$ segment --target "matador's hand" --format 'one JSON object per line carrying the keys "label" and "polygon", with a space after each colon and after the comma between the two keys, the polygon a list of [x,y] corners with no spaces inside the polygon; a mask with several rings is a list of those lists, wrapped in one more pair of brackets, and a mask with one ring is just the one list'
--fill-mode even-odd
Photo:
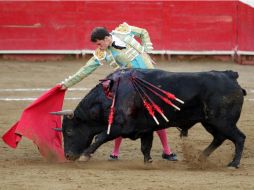
{"label": "matador's hand", "polygon": [[66,90],[67,88],[64,84],[60,83],[61,87],[61,90]]}

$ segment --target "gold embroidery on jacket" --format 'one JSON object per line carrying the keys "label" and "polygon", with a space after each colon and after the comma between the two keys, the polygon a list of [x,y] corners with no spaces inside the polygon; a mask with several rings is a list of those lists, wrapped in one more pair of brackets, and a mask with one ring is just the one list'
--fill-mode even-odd
{"label": "gold embroidery on jacket", "polygon": [[98,47],[95,51],[94,55],[97,60],[100,61],[106,58],[106,51],[102,50],[101,51]]}

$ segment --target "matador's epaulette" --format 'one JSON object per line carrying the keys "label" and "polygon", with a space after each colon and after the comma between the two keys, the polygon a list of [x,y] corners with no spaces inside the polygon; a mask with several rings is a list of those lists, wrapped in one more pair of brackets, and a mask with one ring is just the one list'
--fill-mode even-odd
{"label": "matador's epaulette", "polygon": [[125,22],[121,24],[114,30],[115,33],[126,34],[130,33],[131,31],[131,27]]}
{"label": "matador's epaulette", "polygon": [[94,57],[99,61],[100,61],[106,58],[106,51],[104,50],[100,50],[102,49],[97,48],[94,53]]}

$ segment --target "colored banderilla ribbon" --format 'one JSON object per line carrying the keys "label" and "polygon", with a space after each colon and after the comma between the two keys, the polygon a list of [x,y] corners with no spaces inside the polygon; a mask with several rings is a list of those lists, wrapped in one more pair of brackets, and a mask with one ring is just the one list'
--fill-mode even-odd
{"label": "colored banderilla ribbon", "polygon": [[[156,95],[166,103],[169,105],[173,107],[179,111],[180,111],[180,108],[174,104],[169,100],[165,97],[164,97],[149,87],[145,85],[143,84],[145,83],[141,83],[140,80],[136,80],[139,81],[140,86],[141,85]],[[167,97],[176,100],[177,98],[172,94],[160,89],[160,90],[165,92],[166,94],[167,92]],[[184,101],[179,100],[182,102]]]}
{"label": "colored banderilla ribbon", "polygon": [[142,82],[147,85],[152,87],[166,95],[169,99],[175,100],[181,103],[181,104],[185,104],[183,103],[185,102],[179,99],[173,94],[161,89],[154,85],[144,80],[137,77],[134,78]]}
{"label": "colored banderilla ribbon", "polygon": [[[175,100],[183,104],[185,103],[181,100],[175,97],[175,95],[159,88],[148,82],[144,80],[137,77],[133,77],[132,76],[131,81],[135,89],[138,93],[142,100],[145,107],[148,111],[155,121],[158,126],[159,124],[159,123],[156,117],[155,118],[154,110],[158,112],[167,122],[169,121],[165,115],[164,115],[163,111],[148,95],[143,88],[145,88],[151,92],[156,95],[166,103],[171,106],[180,111],[180,108],[178,107],[169,100],[170,99]],[[155,91],[155,89],[160,92],[167,96],[166,97],[162,96],[162,95]],[[148,102],[149,100],[150,104]]]}
{"label": "colored banderilla ribbon", "polygon": [[[148,112],[153,118],[157,125],[159,125],[159,123],[156,117],[155,116],[153,103],[151,102],[153,102],[145,93],[135,81],[135,79],[134,81],[132,77],[131,81],[134,88],[138,93],[143,102],[143,103],[145,107],[148,111]],[[148,102],[149,100],[150,102],[150,103]]]}
{"label": "colored banderilla ribbon", "polygon": [[111,126],[113,122],[114,116],[114,112],[115,108],[114,110],[115,103],[115,99],[116,95],[114,95],[112,102],[112,104],[110,108],[109,118],[108,119],[108,123],[107,134],[111,133],[110,132]]}
{"label": "colored banderilla ribbon", "polygon": [[108,119],[108,125],[107,132],[108,136],[110,134],[110,130],[114,119],[114,114],[115,110],[114,106],[115,108],[115,103],[117,96],[117,92],[120,81],[120,78],[118,78],[117,83],[116,89],[113,97],[112,103],[110,109],[110,111]]}

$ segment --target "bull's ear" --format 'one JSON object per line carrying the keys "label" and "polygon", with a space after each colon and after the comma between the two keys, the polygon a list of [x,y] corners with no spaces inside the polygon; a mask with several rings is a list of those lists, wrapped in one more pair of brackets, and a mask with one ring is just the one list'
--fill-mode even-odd
{"label": "bull's ear", "polygon": [[74,113],[73,110],[65,110],[61,111],[55,112],[50,112],[50,114],[55,115],[61,115],[66,116],[70,119],[71,119],[74,117]]}

